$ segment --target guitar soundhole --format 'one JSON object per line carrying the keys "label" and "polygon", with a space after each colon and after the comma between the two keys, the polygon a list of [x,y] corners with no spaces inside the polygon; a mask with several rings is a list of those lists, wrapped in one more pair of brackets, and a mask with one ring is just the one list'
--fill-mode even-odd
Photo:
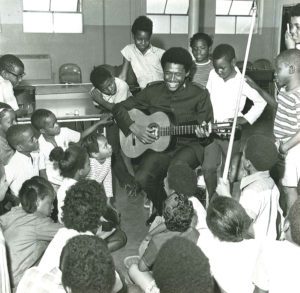
{"label": "guitar soundhole", "polygon": [[156,123],[152,123],[147,126],[152,129],[152,132],[155,136],[157,140],[159,137],[158,133],[159,127],[160,126]]}

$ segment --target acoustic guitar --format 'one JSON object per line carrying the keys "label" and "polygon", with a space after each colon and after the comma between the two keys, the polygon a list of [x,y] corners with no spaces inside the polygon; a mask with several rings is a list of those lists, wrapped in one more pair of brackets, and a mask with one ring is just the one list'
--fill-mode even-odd
{"label": "acoustic guitar", "polygon": [[[170,146],[172,136],[178,136],[195,134],[196,127],[204,127],[199,125],[180,125],[178,126],[172,125],[168,115],[162,112],[156,112],[150,115],[147,115],[140,111],[136,109],[131,109],[128,113],[131,119],[138,122],[138,124],[147,127],[152,128],[154,134],[157,138],[153,143],[149,144],[144,144],[132,133],[127,136],[124,135],[122,131],[120,131],[120,144],[123,151],[126,156],[130,158],[135,158],[139,156],[149,149],[159,152],[166,150]],[[230,137],[232,125],[232,122],[225,122],[221,123],[213,123],[208,130],[217,134],[222,137]]]}

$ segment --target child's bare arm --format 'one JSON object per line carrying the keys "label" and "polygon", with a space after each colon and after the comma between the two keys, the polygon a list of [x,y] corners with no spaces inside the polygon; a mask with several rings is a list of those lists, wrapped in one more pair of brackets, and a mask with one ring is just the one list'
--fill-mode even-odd
{"label": "child's bare arm", "polygon": [[125,81],[126,81],[127,75],[129,68],[130,62],[125,58],[123,58],[123,62],[120,74],[119,73],[119,78]]}
{"label": "child's bare arm", "polygon": [[296,48],[296,44],[290,32],[289,22],[288,24],[287,22],[287,29],[285,33],[285,44],[287,49],[294,49]]}
{"label": "child's bare arm", "polygon": [[294,136],[284,143],[282,143],[280,144],[278,149],[280,154],[281,154],[285,155],[289,150],[295,146],[300,143],[300,129]]}
{"label": "child's bare arm", "polygon": [[94,101],[98,104],[103,107],[107,110],[111,112],[113,107],[116,104],[108,102],[107,101],[103,99],[103,95],[102,94],[98,89],[94,88],[93,88],[90,93],[91,96]]}
{"label": "child's bare arm", "polygon": [[47,173],[46,174],[46,169],[42,169],[40,170],[39,171],[39,176],[45,178],[47,180],[48,180]]}

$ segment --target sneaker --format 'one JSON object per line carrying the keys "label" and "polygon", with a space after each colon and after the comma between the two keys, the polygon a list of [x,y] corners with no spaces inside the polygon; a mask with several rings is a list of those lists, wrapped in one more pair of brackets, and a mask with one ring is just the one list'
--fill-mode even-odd
{"label": "sneaker", "polygon": [[126,268],[129,269],[131,265],[136,264],[138,264],[140,259],[141,258],[137,255],[132,255],[134,256],[129,256],[124,259],[124,261],[123,261]]}

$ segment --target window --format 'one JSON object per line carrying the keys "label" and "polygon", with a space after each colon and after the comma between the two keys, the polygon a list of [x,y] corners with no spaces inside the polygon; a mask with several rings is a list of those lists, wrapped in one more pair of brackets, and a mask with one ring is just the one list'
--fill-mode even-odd
{"label": "window", "polygon": [[146,0],[146,6],[147,15],[153,22],[153,33],[166,34],[184,34],[188,33],[188,18],[189,0]]}
{"label": "window", "polygon": [[81,0],[23,0],[23,31],[33,33],[83,33],[82,9],[82,5]]}
{"label": "window", "polygon": [[[216,0],[216,9],[215,32],[217,34],[248,34],[250,30],[252,15],[252,8],[254,4],[255,0]],[[255,34],[257,32],[258,22],[258,18],[256,15],[256,21],[254,31]]]}

